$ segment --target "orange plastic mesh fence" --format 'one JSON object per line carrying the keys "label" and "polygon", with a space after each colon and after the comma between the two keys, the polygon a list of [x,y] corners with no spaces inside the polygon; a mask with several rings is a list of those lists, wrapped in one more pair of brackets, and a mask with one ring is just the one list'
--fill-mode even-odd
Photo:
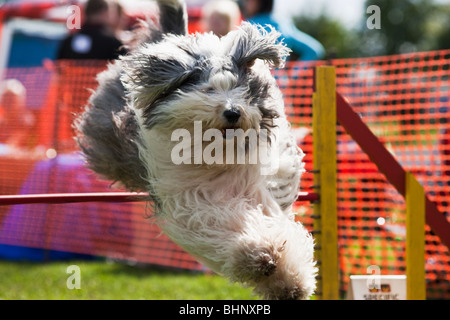
{"label": "orange plastic mesh fence", "polygon": [[[449,216],[450,208],[450,50],[383,57],[335,60],[328,62],[336,66],[337,88],[407,171],[413,172],[442,212]],[[0,106],[0,194],[15,194],[113,191],[109,183],[100,181],[84,167],[72,137],[71,123],[74,113],[81,111],[96,84],[95,75],[106,66],[101,63],[75,63],[64,62],[51,69],[40,68],[7,70],[5,78],[21,80],[27,91],[24,109]],[[202,266],[162,234],[149,218],[152,210],[143,203],[81,203],[68,204],[0,206],[0,244],[31,247],[113,257],[147,263],[187,269],[202,270]],[[379,266],[382,274],[405,274],[405,205],[403,197],[388,182],[357,144],[338,126],[338,225],[341,292],[347,292],[350,274],[366,274],[369,265]],[[311,130],[312,116],[313,68],[326,62],[291,63],[285,69],[274,71],[285,98],[286,110],[291,121],[299,144],[305,152],[306,170],[312,170],[312,139]],[[426,246],[427,294],[429,298],[450,298],[450,257],[448,249],[427,227]],[[307,203],[296,203],[295,208],[300,220],[312,231],[312,207]],[[308,171],[303,177],[301,191],[315,192],[311,189],[313,175]]]}
{"label": "orange plastic mesh fence", "polygon": [[[450,202],[450,50],[363,59],[333,61],[337,74],[338,91],[347,98],[354,109],[405,169],[414,173],[431,199],[437,203],[439,210],[449,218]],[[339,240],[340,254],[348,259],[341,259],[341,267],[345,279],[345,274],[364,273],[368,265],[379,265],[383,274],[401,274],[405,272],[405,204],[403,199],[378,171],[365,154],[356,146],[352,146],[351,139],[340,129],[340,146],[345,147],[338,155],[338,170],[343,172],[339,176],[339,218],[341,222]],[[450,258],[448,248],[440,243],[440,239],[426,226],[426,268],[428,295],[429,298],[450,297]],[[355,152],[351,160],[366,163],[365,165],[344,163]],[[348,168],[359,168],[365,167],[366,172],[348,172]]]}

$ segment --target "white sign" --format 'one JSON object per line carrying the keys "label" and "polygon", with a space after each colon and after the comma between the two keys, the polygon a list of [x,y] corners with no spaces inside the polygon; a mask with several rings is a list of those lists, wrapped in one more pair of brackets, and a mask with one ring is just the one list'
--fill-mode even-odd
{"label": "white sign", "polygon": [[349,288],[347,296],[347,300],[406,300],[406,275],[351,275],[350,278]]}

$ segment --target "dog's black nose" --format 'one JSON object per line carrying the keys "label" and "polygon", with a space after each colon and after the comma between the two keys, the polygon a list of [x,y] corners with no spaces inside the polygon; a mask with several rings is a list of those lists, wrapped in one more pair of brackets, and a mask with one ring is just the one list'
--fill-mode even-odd
{"label": "dog's black nose", "polygon": [[232,109],[226,110],[223,114],[227,121],[231,124],[236,124],[238,121],[241,115],[239,109],[233,108]]}

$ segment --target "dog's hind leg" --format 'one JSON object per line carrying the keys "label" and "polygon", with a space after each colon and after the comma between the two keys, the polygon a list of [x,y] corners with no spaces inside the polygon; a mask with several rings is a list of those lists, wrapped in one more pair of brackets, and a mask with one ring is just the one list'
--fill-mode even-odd
{"label": "dog's hind leg", "polygon": [[278,144],[277,149],[279,153],[279,168],[276,174],[271,176],[267,176],[267,188],[276,202],[277,202],[281,209],[288,213],[290,210],[291,206],[296,200],[298,196],[300,182],[301,176],[305,170],[303,161],[304,153],[297,145],[295,140],[290,133],[289,127],[286,121],[285,121],[279,125],[281,129],[276,142]]}

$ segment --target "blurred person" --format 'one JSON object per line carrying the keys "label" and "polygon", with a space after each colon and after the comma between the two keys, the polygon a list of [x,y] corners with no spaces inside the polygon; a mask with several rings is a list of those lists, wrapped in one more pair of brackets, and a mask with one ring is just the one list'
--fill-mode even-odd
{"label": "blurred person", "polygon": [[0,149],[2,154],[7,153],[6,150],[12,150],[30,147],[30,135],[31,131],[34,127],[35,121],[34,115],[26,107],[26,90],[22,83],[16,79],[9,79],[4,81],[0,88]]}
{"label": "blurred person", "polygon": [[241,19],[241,13],[238,5],[234,1],[230,0],[215,0],[205,4],[202,10],[202,16],[204,31],[208,32],[212,32],[219,37],[224,36],[235,28],[240,25]]}
{"label": "blurred person", "polygon": [[119,39],[122,43],[126,44],[131,40],[133,36],[132,32],[127,30],[129,23],[130,19],[126,14],[122,5],[119,0],[110,0],[109,3],[110,17],[109,21],[109,25],[117,39]]}
{"label": "blurred person", "polygon": [[57,59],[86,59],[113,60],[118,58],[120,54],[125,54],[126,52],[121,41],[116,38],[114,31],[110,28],[111,24],[111,13],[110,6],[106,0],[88,0],[84,8],[85,14],[85,21],[80,30],[64,39],[57,55]]}
{"label": "blurred person", "polygon": [[[88,68],[92,67],[96,68],[102,66],[104,62],[114,60],[127,52],[124,45],[116,36],[114,32],[121,26],[118,7],[107,0],[88,0],[84,7],[85,18],[81,29],[70,35],[62,42],[57,58],[59,60],[68,60],[77,61],[96,60],[96,62],[89,64]],[[71,66],[71,63],[59,64],[59,71],[57,103],[57,120],[54,126],[55,133],[53,142],[57,149],[58,153],[65,153],[72,152],[77,147],[73,137],[75,133],[72,127],[73,115],[79,113],[85,103],[88,99],[89,93],[84,86],[87,84],[79,77]],[[114,9],[117,10],[115,17],[114,13]]]}
{"label": "blurred person", "polygon": [[248,21],[262,26],[267,29],[270,28],[266,25],[270,25],[282,34],[281,38],[286,45],[293,51],[289,59],[292,60],[317,60],[323,58],[325,51],[322,45],[314,38],[302,32],[296,28],[291,19],[280,20],[274,16],[272,12],[273,10],[274,0],[241,0],[244,17]]}

